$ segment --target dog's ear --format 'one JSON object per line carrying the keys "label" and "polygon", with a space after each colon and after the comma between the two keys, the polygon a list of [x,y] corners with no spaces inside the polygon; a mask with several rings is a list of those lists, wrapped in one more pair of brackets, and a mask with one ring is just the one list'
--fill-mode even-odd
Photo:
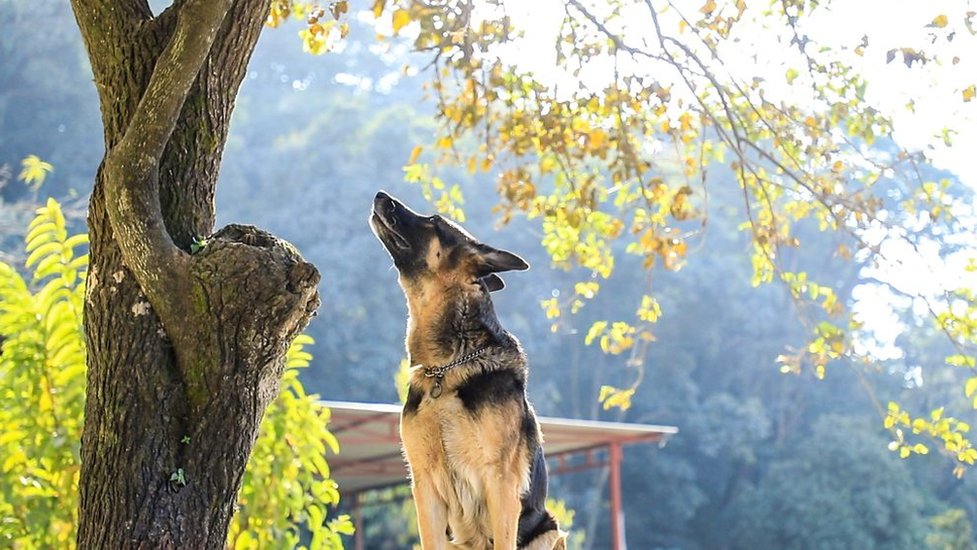
{"label": "dog's ear", "polygon": [[489,292],[493,292],[501,290],[506,286],[504,282],[497,274],[491,273],[478,279],[483,282],[486,286]]}
{"label": "dog's ear", "polygon": [[517,271],[527,270],[530,266],[527,262],[517,255],[507,251],[491,247],[480,243],[477,248],[479,260],[478,274],[482,276],[493,273],[516,270]]}

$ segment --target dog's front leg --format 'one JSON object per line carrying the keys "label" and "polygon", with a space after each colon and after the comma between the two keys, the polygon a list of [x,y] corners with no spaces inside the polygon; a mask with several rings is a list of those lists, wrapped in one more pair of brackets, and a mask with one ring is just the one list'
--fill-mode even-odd
{"label": "dog's front leg", "polygon": [[444,550],[448,548],[447,529],[447,506],[436,490],[432,482],[426,476],[416,477],[411,487],[416,510],[422,550]]}
{"label": "dog's front leg", "polygon": [[492,528],[493,550],[512,550],[516,549],[518,523],[521,507],[517,489],[519,480],[508,472],[500,472],[498,479],[498,484],[489,491],[486,499]]}

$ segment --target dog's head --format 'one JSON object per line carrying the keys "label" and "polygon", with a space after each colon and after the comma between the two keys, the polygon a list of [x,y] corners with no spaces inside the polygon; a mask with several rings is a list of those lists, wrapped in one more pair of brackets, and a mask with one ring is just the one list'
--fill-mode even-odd
{"label": "dog's head", "polygon": [[424,282],[437,280],[450,284],[473,285],[484,285],[490,292],[504,288],[504,283],[497,273],[507,271],[528,269],[529,265],[521,258],[513,253],[491,247],[480,242],[458,225],[438,215],[424,216],[418,214],[381,190],[376,195],[370,220],[371,227],[392,258],[405,287]]}

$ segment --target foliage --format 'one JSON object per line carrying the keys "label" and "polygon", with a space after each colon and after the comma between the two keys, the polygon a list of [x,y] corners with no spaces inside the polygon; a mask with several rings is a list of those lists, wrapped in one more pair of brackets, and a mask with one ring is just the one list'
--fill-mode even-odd
{"label": "foliage", "polygon": [[26,241],[27,267],[33,271],[31,283],[24,281],[13,267],[0,262],[0,338],[3,344],[0,361],[0,425],[3,429],[0,441],[0,541],[15,548],[65,548],[74,542],[79,464],[79,446],[84,405],[85,369],[85,352],[81,321],[87,255],[77,255],[75,249],[87,243],[87,235],[69,236],[58,204],[50,199],[30,224]]}
{"label": "foliage", "polygon": [[586,534],[582,529],[573,529],[574,523],[575,511],[569,508],[564,500],[551,498],[547,498],[546,508],[553,516],[562,530],[568,533],[566,544],[568,550],[578,550],[585,548]]}
{"label": "foliage", "polygon": [[977,550],[977,543],[974,539],[972,526],[964,510],[958,509],[950,509],[945,512],[930,518],[931,531],[925,538],[926,548],[933,550]]}
{"label": "foliage", "polygon": [[22,171],[17,177],[24,181],[36,191],[43,183],[48,173],[53,171],[53,166],[49,163],[42,160],[35,155],[30,155],[22,161]]}
{"label": "foliage", "polygon": [[[82,308],[88,256],[75,251],[87,244],[87,234],[69,236],[59,204],[51,198],[28,226],[26,267],[34,273],[29,284],[13,267],[0,261],[0,397],[5,405],[0,411],[0,458],[0,540],[6,548],[66,548],[75,542],[80,443],[85,391],[85,347],[82,329]],[[299,545],[301,532],[311,532],[310,548],[343,548],[340,536],[352,534],[352,524],[346,515],[326,521],[327,510],[340,500],[336,485],[330,478],[325,452],[338,453],[338,444],[327,428],[329,413],[313,395],[306,395],[297,372],[308,365],[311,355],[303,349],[312,339],[300,335],[289,350],[282,390],[265,414],[239,497],[239,509],[230,532],[234,548],[292,548]]]}
{"label": "foliage", "polygon": [[[738,228],[749,237],[754,286],[777,281],[787,288],[808,332],[807,340],[776,357],[782,372],[825,378],[832,363],[859,369],[876,361],[861,343],[872,338],[830,280],[814,280],[803,253],[811,250],[805,227],[836,235],[835,257],[897,271],[900,262],[923,261],[919,250],[942,243],[959,243],[974,230],[967,190],[926,173],[927,149],[952,147],[955,131],[950,120],[926,146],[902,147],[896,140],[901,111],[916,112],[915,96],[904,106],[880,106],[871,94],[873,83],[861,59],[902,60],[908,71],[959,63],[966,50],[958,36],[975,36],[973,13],[929,16],[904,43],[883,51],[865,35],[857,44],[846,43],[828,31],[831,14],[822,2],[799,0],[755,4],[734,0],[696,5],[644,0],[570,1],[555,15],[554,58],[535,63],[517,52],[533,45],[531,22],[546,15],[544,8],[526,15],[504,0],[463,1],[376,0],[372,7],[382,36],[409,35],[416,51],[428,53],[429,93],[436,105],[439,128],[430,145],[413,147],[405,172],[445,214],[463,217],[459,188],[442,180],[431,164],[465,167],[471,173],[497,171],[498,213],[504,224],[521,215],[537,222],[542,230],[541,243],[555,265],[579,274],[573,286],[594,285],[589,290],[542,301],[547,317],[575,332],[565,313],[578,313],[600,290],[594,280],[611,278],[627,256],[636,256],[645,270],[677,271],[687,265],[689,251],[702,243],[711,214],[709,197],[728,174],[740,195]],[[606,407],[629,408],[661,311],[641,307],[629,318],[596,320],[583,334],[632,370],[625,386],[605,384],[597,396]],[[958,348],[958,362],[972,362],[977,341],[973,285],[906,289],[875,269],[880,284],[926,304],[932,320]],[[935,434],[943,453],[955,459],[958,474],[972,462]],[[962,106],[974,99],[972,82],[957,88],[954,100]],[[655,300],[650,275],[633,299]],[[953,246],[968,251],[973,262],[974,248],[966,243]],[[977,391],[977,381],[964,389],[969,397]]]}
{"label": "foliage", "polygon": [[738,511],[734,548],[781,548],[785,550],[832,548],[864,548],[893,549],[918,548],[922,546],[920,510],[921,506],[902,472],[906,466],[884,451],[866,422],[827,416],[817,422],[809,436],[810,451],[796,458],[784,461],[774,466],[753,490],[745,492],[732,508]]}
{"label": "foliage", "polygon": [[[238,508],[229,531],[229,544],[236,549],[246,550],[305,547],[299,545],[303,531],[311,534],[310,549],[343,549],[341,535],[351,535],[354,527],[348,515],[340,515],[326,522],[328,508],[338,505],[339,493],[325,458],[327,452],[339,453],[339,444],[327,428],[330,410],[319,404],[317,395],[307,395],[298,377],[299,369],[307,367],[312,357],[303,347],[313,342],[310,337],[301,335],[293,341],[287,355],[287,368],[278,398],[268,407],[239,493]],[[274,485],[268,480],[278,480]]]}
{"label": "foliage", "polygon": [[[605,280],[580,269],[548,271],[549,254],[539,246],[542,225],[515,215],[504,230],[489,235],[497,196],[495,172],[468,172],[468,158],[481,144],[463,137],[453,143],[465,160],[460,166],[437,166],[432,102],[424,103],[420,86],[431,74],[412,72],[429,64],[431,53],[408,53],[415,23],[378,46],[367,18],[350,16],[350,41],[341,54],[318,57],[295,55],[297,22],[284,23],[285,31],[263,33],[238,101],[218,188],[219,223],[244,219],[269,228],[297,245],[311,262],[327,268],[320,290],[325,308],[307,331],[316,338],[316,361],[300,375],[307,389],[340,399],[394,402],[396,393],[387,381],[401,357],[405,311],[394,273],[377,268],[390,262],[362,221],[376,188],[381,185],[422,210],[422,187],[399,184],[403,172],[397,162],[376,163],[376,159],[408,159],[420,143],[419,164],[429,164],[428,175],[464,190],[466,225],[477,235],[525,256],[536,269],[507,279],[507,289],[493,296],[505,324],[520,337],[530,356],[533,400],[540,414],[678,425],[682,431],[662,449],[641,445],[627,447],[622,474],[628,541],[632,547],[702,549],[728,546],[736,524],[730,511],[738,493],[754,485],[777,464],[817,450],[819,443],[810,439],[810,425],[828,411],[854,418],[883,418],[890,399],[914,419],[946,404],[945,415],[974,425],[964,382],[975,373],[966,363],[936,370],[946,356],[959,355],[937,326],[928,326],[913,316],[912,305],[894,308],[904,324],[915,329],[899,339],[904,355],[869,369],[826,368],[826,379],[812,384],[809,363],[798,365],[803,376],[779,376],[771,358],[804,351],[804,337],[785,284],[751,288],[750,233],[735,229],[743,221],[742,192],[729,172],[710,165],[708,202],[696,184],[689,199],[709,216],[704,240],[690,241],[681,271],[643,270],[643,259],[614,244],[617,255],[611,278]],[[65,199],[67,186],[86,196],[102,145],[84,137],[98,134],[98,110],[70,10],[56,3],[30,6],[31,20],[15,21],[0,38],[1,62],[0,109],[8,105],[0,123],[0,158],[13,159],[58,145],[42,156],[56,165],[58,177],[46,181],[43,191]],[[648,283],[646,273],[653,274],[653,295],[662,310],[644,360],[648,370],[627,411],[604,410],[594,398],[605,384],[627,390],[636,370],[622,367],[632,354],[604,355],[597,338],[589,347],[580,344],[594,322],[633,319]],[[929,455],[915,457],[894,473],[901,487],[912,478],[907,499],[932,503],[920,511],[922,536],[933,530],[925,518],[944,506],[967,511],[968,524],[977,521],[977,477],[951,478],[939,458],[942,442],[904,428],[904,434],[930,446]],[[851,305],[851,288],[875,276],[858,270],[869,262],[848,245],[849,262],[838,251],[839,238],[810,224],[798,227],[801,248],[786,248],[785,263],[805,267],[808,282],[829,283],[842,305]],[[607,540],[606,488],[597,476],[570,474],[550,477],[556,493],[576,510],[574,533],[585,532],[595,546]],[[391,514],[364,508],[368,548],[404,548],[396,536],[405,524],[399,519],[376,537],[376,523],[390,521]],[[952,177],[919,163],[923,180],[934,182],[928,211],[962,194]],[[0,220],[6,262],[20,245],[30,216]],[[548,319],[536,304],[556,290],[561,316]],[[25,187],[10,185],[3,189],[5,217]],[[886,204],[896,209],[902,199],[926,193],[908,184]],[[932,88],[930,94],[952,105],[958,98],[948,84]],[[819,507],[795,521],[817,525],[831,507]],[[865,383],[877,388],[882,417],[860,389]],[[898,51],[894,67],[913,78],[933,63],[907,70]],[[579,279],[600,284],[596,295],[576,294]],[[42,41],[30,40],[39,24],[57,30]],[[881,55],[868,50],[863,60],[884,58],[888,46],[872,42]],[[943,66],[962,77],[973,74],[948,60]],[[878,19],[895,29],[903,18]],[[57,65],[61,79],[44,78]],[[856,464],[838,464],[842,477]],[[0,2],[0,13],[21,7]],[[566,315],[576,300],[581,301],[575,316]],[[833,3],[834,12],[854,3]],[[921,367],[923,386],[913,382]],[[955,44],[969,33],[960,28]]]}
{"label": "foliage", "polygon": [[308,26],[298,32],[303,44],[303,50],[314,55],[319,55],[333,50],[339,41],[346,38],[349,33],[349,23],[339,21],[340,17],[348,11],[348,4],[346,0],[340,0],[329,3],[327,7],[331,18],[326,18],[327,9],[315,4],[307,2],[293,2],[289,0],[274,0],[271,5],[266,25],[270,27],[277,27],[290,17],[307,21]]}

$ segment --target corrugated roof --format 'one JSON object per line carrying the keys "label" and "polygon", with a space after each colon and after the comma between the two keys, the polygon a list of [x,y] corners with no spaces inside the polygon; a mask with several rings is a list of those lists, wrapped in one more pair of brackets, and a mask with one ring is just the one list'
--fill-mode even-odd
{"label": "corrugated roof", "polygon": [[[379,488],[407,482],[407,471],[401,451],[398,429],[401,405],[388,404],[322,401],[332,412],[330,428],[339,441],[341,448],[340,454],[329,459],[333,477],[343,493],[350,494],[373,488]],[[544,417],[538,417],[544,437],[544,452],[549,460],[579,452],[606,447],[614,443],[625,444],[648,442],[662,443],[679,430],[675,427],[668,426]]]}

